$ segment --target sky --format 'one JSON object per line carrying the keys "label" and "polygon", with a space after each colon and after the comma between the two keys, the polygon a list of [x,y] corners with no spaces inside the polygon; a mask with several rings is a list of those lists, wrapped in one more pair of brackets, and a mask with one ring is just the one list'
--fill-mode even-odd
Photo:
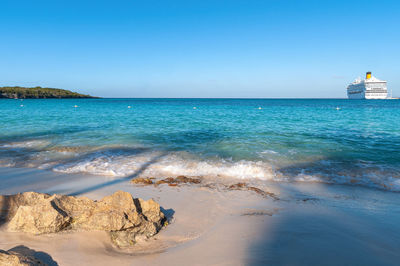
{"label": "sky", "polygon": [[400,95],[400,1],[351,1],[313,1],[265,0],[261,1],[209,0],[155,1],[151,0],[135,1],[82,1],[0,0],[0,86],[37,86],[61,88],[103,97],[134,97],[287,98],[345,98],[348,83],[370,71],[377,77],[388,81],[388,87],[395,97]]}

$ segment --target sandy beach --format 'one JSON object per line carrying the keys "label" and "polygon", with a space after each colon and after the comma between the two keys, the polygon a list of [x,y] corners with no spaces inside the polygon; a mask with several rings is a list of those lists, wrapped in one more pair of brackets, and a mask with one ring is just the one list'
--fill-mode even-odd
{"label": "sandy beach", "polygon": [[154,238],[135,245],[132,249],[122,250],[113,247],[105,232],[77,232],[42,235],[33,235],[7,232],[3,227],[0,233],[0,249],[7,250],[24,246],[35,251],[36,256],[51,265],[189,265],[379,265],[396,265],[400,257],[400,224],[400,209],[396,203],[398,199],[398,193],[358,187],[335,185],[290,183],[270,183],[262,188],[278,195],[279,199],[265,198],[251,191],[230,191],[219,185],[211,186],[184,185],[177,187],[171,187],[166,184],[156,186],[141,186],[130,184],[129,180],[107,177],[84,175],[69,175],[34,169],[22,168],[0,168],[0,191],[1,195],[32,191],[63,194],[76,194],[94,199],[99,199],[118,190],[126,191],[137,197],[156,200],[162,207],[169,220],[169,225],[158,233]]}

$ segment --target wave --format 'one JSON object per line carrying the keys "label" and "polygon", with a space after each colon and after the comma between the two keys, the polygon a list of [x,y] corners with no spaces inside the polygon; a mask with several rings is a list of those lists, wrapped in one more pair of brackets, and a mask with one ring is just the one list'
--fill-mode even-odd
{"label": "wave", "polygon": [[[360,160],[349,164],[338,163],[338,159],[323,158],[312,162],[283,165],[276,160],[241,160],[237,161],[217,157],[209,158],[201,157],[190,152],[178,151],[157,151],[144,147],[129,147],[120,145],[95,147],[85,147],[81,146],[71,147],[61,146],[55,147],[44,141],[30,141],[0,145],[6,153],[1,153],[0,165],[11,167],[35,167],[65,173],[82,173],[118,177],[152,177],[157,178],[174,177],[181,176],[211,178],[222,181],[226,179],[240,179],[282,182],[319,182],[333,184],[341,184],[370,187],[391,191],[400,191],[400,173],[392,167],[376,165],[372,162]],[[277,154],[266,150],[263,154],[273,154],[276,159]],[[17,149],[14,153],[6,152]],[[37,149],[32,151],[33,146]]]}
{"label": "wave", "polygon": [[40,149],[44,148],[50,144],[50,142],[46,140],[30,140],[26,141],[12,142],[0,144],[0,148],[19,149]]}
{"label": "wave", "polygon": [[184,152],[173,152],[165,154],[162,152],[150,152],[138,155],[131,155],[111,154],[104,152],[100,152],[90,156],[81,161],[68,163],[54,168],[54,171],[66,173],[88,173],[98,175],[102,175],[122,177],[132,175],[149,176],[157,178],[167,177],[175,177],[180,175],[191,176],[212,177],[231,178],[248,179],[255,178],[263,180],[272,180],[274,176],[274,172],[272,168],[269,164],[262,162],[253,162],[244,160],[236,162],[221,159],[219,160],[200,160],[192,155]]}
{"label": "wave", "polygon": [[303,166],[278,167],[269,162],[244,160],[235,161],[218,158],[210,159],[200,158],[185,152],[172,152],[165,154],[161,152],[150,152],[138,155],[118,155],[101,152],[83,160],[59,166],[52,170],[65,173],[86,173],[119,177],[136,176],[157,178],[174,177],[181,175],[192,177],[216,178],[222,181],[227,178],[252,180],[252,179],[281,182],[319,182],[333,184],[357,185],[393,191],[400,191],[400,176],[394,169],[373,167],[367,162],[358,162],[358,166],[344,167],[337,167],[336,162],[327,160],[322,160]]}

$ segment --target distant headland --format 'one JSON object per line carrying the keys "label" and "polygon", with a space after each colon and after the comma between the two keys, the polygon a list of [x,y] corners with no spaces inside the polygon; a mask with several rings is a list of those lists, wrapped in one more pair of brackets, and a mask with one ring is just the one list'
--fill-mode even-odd
{"label": "distant headland", "polygon": [[0,87],[0,98],[23,99],[32,99],[55,98],[100,98],[95,96],[86,95],[74,92],[68,90],[52,88],[33,87],[27,88],[29,87],[23,87],[16,86],[12,87]]}

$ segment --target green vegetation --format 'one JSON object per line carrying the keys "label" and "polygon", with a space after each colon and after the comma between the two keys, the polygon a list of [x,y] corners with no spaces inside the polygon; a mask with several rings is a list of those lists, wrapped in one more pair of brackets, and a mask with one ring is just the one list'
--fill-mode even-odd
{"label": "green vegetation", "polygon": [[92,96],[88,95],[81,94],[67,90],[51,88],[33,87],[34,88],[20,87],[16,86],[14,87],[0,87],[0,98],[16,98],[20,99],[31,98],[97,98]]}

